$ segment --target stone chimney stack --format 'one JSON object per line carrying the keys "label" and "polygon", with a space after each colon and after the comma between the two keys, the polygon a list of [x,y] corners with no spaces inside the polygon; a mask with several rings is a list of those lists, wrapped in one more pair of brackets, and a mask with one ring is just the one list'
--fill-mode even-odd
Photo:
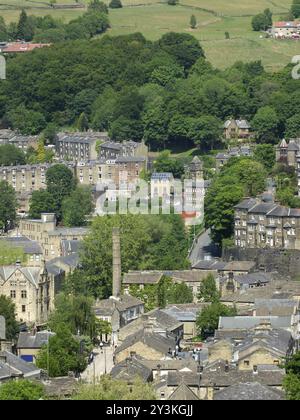
{"label": "stone chimney stack", "polygon": [[113,238],[113,298],[118,299],[120,298],[121,292],[121,258],[120,237],[120,229],[118,228],[113,228],[113,234],[112,232]]}

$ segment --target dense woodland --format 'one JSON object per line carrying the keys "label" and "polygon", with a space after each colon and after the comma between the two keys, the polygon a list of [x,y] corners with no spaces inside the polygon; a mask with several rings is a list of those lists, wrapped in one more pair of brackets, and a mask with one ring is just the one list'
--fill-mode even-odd
{"label": "dense woodland", "polygon": [[257,141],[261,143],[276,143],[280,137],[300,135],[299,105],[300,99],[300,82],[292,79],[289,66],[277,74],[266,73],[260,62],[238,63],[223,72],[215,69],[205,60],[203,50],[196,39],[190,34],[167,33],[157,42],[147,41],[141,34],[113,37],[105,35],[100,39],[68,41],[26,54],[8,58],[7,79],[0,84],[0,115],[3,126],[11,126],[26,134],[36,134],[51,124],[58,127],[75,126],[83,112],[90,127],[96,130],[108,130],[113,139],[122,140],[130,138],[134,140],[144,139],[154,149],[191,146],[195,145],[204,150],[216,147],[222,135],[222,124],[227,117],[244,117],[250,121],[257,134]]}

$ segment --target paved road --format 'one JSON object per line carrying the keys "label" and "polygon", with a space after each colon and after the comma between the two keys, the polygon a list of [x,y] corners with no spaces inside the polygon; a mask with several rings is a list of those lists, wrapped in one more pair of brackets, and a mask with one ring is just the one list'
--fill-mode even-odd
{"label": "paved road", "polygon": [[199,236],[197,242],[195,242],[189,258],[192,264],[193,265],[200,261],[211,259],[220,256],[218,248],[213,244],[209,235],[210,234],[210,230],[206,230],[203,234]]}
{"label": "paved road", "polygon": [[94,360],[81,375],[82,380],[88,383],[92,383],[96,382],[102,375],[106,373],[110,373],[113,367],[113,349],[110,347],[103,347],[103,354],[99,348],[93,350],[95,355]]}

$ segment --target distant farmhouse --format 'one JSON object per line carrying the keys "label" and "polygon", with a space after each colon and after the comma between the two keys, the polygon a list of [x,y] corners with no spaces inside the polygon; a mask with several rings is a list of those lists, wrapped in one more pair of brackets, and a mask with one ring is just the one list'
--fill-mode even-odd
{"label": "distant farmhouse", "polygon": [[21,42],[11,42],[5,43],[7,42],[1,42],[0,45],[0,52],[4,54],[24,53],[32,51],[35,49],[38,49],[51,46],[51,44],[41,43],[32,43],[20,41]]}
{"label": "distant farmhouse", "polygon": [[269,32],[272,37],[276,39],[300,39],[300,21],[296,20],[294,21],[281,21],[275,22]]}

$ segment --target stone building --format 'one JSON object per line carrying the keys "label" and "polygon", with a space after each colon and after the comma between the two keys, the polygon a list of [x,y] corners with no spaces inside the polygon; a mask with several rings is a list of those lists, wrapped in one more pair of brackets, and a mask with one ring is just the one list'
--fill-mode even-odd
{"label": "stone building", "polygon": [[164,336],[160,334],[153,332],[153,330],[149,325],[149,330],[147,326],[145,330],[141,330],[135,334],[129,336],[124,340],[120,346],[118,346],[115,352],[115,359],[117,363],[119,363],[134,354],[141,356],[149,360],[163,360],[167,358],[171,358],[175,352],[177,343],[176,339],[173,335],[171,336]]}
{"label": "stone building", "polygon": [[39,380],[41,376],[41,370],[31,363],[28,363],[12,353],[4,350],[5,351],[0,351],[0,384],[10,380],[26,379],[29,380]]}
{"label": "stone building", "polygon": [[191,372],[187,371],[168,372],[166,380],[162,381],[158,390],[161,398],[163,394],[163,399],[169,399],[175,390],[183,383],[201,400],[213,400],[215,395],[221,391],[229,390],[231,387],[241,383],[258,383],[270,390],[276,392],[282,389],[283,380],[286,372],[276,366],[272,367],[258,366],[255,372],[250,370],[246,371],[241,371],[235,366],[224,360],[217,360],[205,366],[200,366],[200,370],[196,369]]}
{"label": "stone building", "polygon": [[56,143],[56,152],[58,159],[63,160],[76,161],[81,162],[94,160],[98,159],[97,144],[107,140],[108,138],[108,134],[104,132],[93,132],[87,131],[89,132],[62,133],[58,133]]}
{"label": "stone building", "polygon": [[119,341],[121,342],[125,340],[129,336],[137,333],[142,330],[148,327],[152,329],[154,333],[163,334],[161,335],[173,334],[174,336],[182,338],[184,334],[183,327],[183,323],[179,321],[174,317],[163,310],[155,309],[146,313],[137,318],[119,330]]}
{"label": "stone building", "polygon": [[276,160],[277,162],[286,164],[289,166],[296,167],[299,156],[300,150],[300,139],[290,139],[288,143],[284,138],[276,148]]}
{"label": "stone building", "polygon": [[247,138],[251,137],[251,127],[248,121],[244,119],[239,120],[231,119],[232,120],[227,120],[224,124],[224,137],[227,139],[231,139],[236,138],[240,139]]}
{"label": "stone building", "polygon": [[235,206],[235,246],[242,248],[267,248],[300,250],[300,209],[294,209],[282,206],[270,201],[263,201],[259,199],[247,198]]}
{"label": "stone building", "polygon": [[48,331],[42,331],[38,332],[21,332],[19,335],[17,345],[16,347],[19,358],[27,362],[31,362],[36,363],[36,358],[38,354],[42,347],[48,344],[49,339],[55,335],[55,333]]}
{"label": "stone building", "polygon": [[203,179],[203,164],[201,160],[200,160],[198,156],[195,156],[190,164],[186,166],[185,173],[187,179],[190,179],[194,181],[201,180]]}
{"label": "stone building", "polygon": [[81,241],[89,232],[87,228],[64,228],[56,226],[56,221],[55,214],[49,213],[43,213],[40,219],[21,219],[20,221],[18,230],[21,235],[26,237],[33,241],[37,241],[42,247],[44,257],[47,261],[61,256],[61,245],[63,240],[76,240]]}
{"label": "stone building", "polygon": [[231,386],[220,391],[215,392],[213,398],[214,401],[228,401],[232,400],[236,401],[240,401],[244,400],[249,401],[257,401],[261,400],[264,401],[268,401],[285,400],[285,394],[282,390],[273,389],[267,386],[263,385],[258,382],[248,382],[244,383],[240,383]]}
{"label": "stone building", "polygon": [[25,260],[22,265],[27,265],[32,267],[35,266],[40,267],[43,261],[43,251],[41,245],[36,241],[32,241],[26,237],[20,236],[14,237],[0,237],[0,245],[5,246],[11,247],[13,249],[20,249],[24,252]]}
{"label": "stone building", "polygon": [[157,285],[164,275],[165,276],[170,277],[174,283],[185,283],[191,290],[193,294],[194,298],[194,302],[197,303],[201,285],[202,281],[210,274],[215,278],[217,277],[217,271],[195,270],[178,270],[170,271],[133,271],[125,274],[123,278],[123,284],[125,291],[129,293],[132,286],[138,286],[141,291],[146,285]]}
{"label": "stone building", "polygon": [[125,141],[121,143],[110,141],[106,141],[108,142],[101,143],[99,147],[99,158],[108,161],[113,161],[121,157],[136,157],[145,158],[147,161],[148,155],[148,147],[143,142],[139,143],[132,141]]}
{"label": "stone building", "polygon": [[30,324],[38,324],[46,322],[50,313],[54,308],[54,302],[55,296],[59,291],[61,287],[62,278],[60,274],[55,274],[49,273],[45,267],[38,267],[22,266],[18,263],[14,266],[0,266],[0,294],[11,298],[15,305],[16,311],[16,317],[18,321]]}

